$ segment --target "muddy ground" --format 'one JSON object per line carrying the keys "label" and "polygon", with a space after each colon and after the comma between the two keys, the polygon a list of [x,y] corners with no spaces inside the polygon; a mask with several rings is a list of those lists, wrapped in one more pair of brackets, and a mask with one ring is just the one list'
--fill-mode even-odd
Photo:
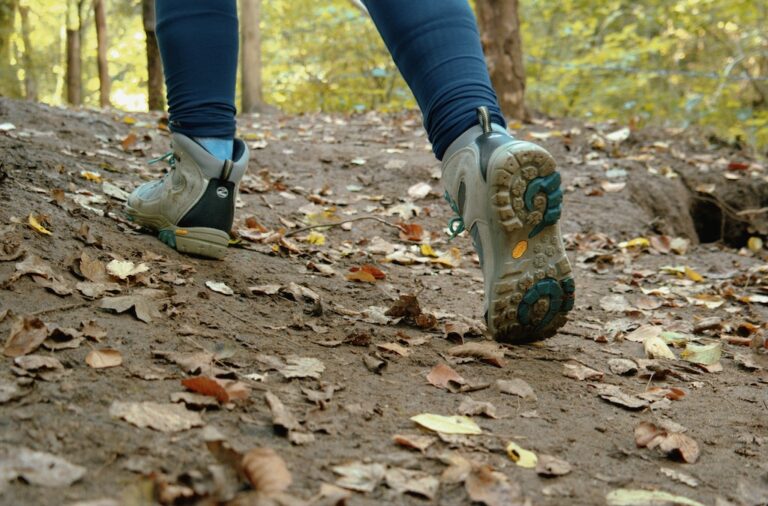
{"label": "muddy ground", "polygon": [[[305,116],[242,116],[238,127],[253,149],[229,254],[222,262],[183,257],[123,220],[121,194],[166,169],[146,162],[168,150],[168,135],[158,115],[62,109],[0,99],[0,287],[0,331],[7,342],[0,366],[0,504],[222,504],[234,499],[246,504],[469,504],[472,498],[488,504],[651,504],[648,498],[621,499],[630,490],[672,494],[654,504],[768,505],[768,351],[764,344],[768,296],[768,268],[765,248],[768,164],[701,134],[664,130],[622,132],[621,126],[553,120],[512,126],[515,135],[542,143],[559,159],[566,191],[563,227],[577,282],[577,304],[560,334],[542,343],[496,348],[482,336],[482,274],[466,233],[450,243],[444,229],[452,213],[441,197],[439,165],[431,155],[417,115]],[[454,435],[429,431],[410,419],[418,414],[458,415],[467,412],[483,434]],[[264,446],[277,453],[236,477],[239,456],[219,461],[210,448],[232,447],[241,452]],[[385,316],[401,295],[416,295],[422,315],[417,318]],[[447,365],[464,379],[439,388],[426,378],[437,364]],[[537,469],[518,465],[505,449],[511,441],[539,456]],[[669,343],[675,358],[649,359],[645,344]],[[195,376],[218,377],[220,382],[186,384],[215,396],[195,396],[181,381]],[[636,442],[649,429],[664,449],[641,447]],[[285,461],[293,481],[286,490],[279,459]],[[689,354],[696,343],[721,356]],[[479,348],[479,357],[466,356],[462,343]]]}

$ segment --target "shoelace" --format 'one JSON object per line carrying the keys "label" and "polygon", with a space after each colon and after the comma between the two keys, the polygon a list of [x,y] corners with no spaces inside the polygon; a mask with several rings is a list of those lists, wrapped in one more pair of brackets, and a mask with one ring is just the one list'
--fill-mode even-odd
{"label": "shoelace", "polygon": [[448,225],[449,232],[452,234],[449,240],[452,240],[459,235],[465,230],[465,224],[463,219],[460,214],[458,206],[446,191],[444,197],[456,215],[449,220]]}
{"label": "shoelace", "polygon": [[157,158],[151,159],[148,163],[151,165],[158,163],[162,161],[167,161],[171,168],[175,168],[176,159],[173,151],[169,151],[162,156]]}

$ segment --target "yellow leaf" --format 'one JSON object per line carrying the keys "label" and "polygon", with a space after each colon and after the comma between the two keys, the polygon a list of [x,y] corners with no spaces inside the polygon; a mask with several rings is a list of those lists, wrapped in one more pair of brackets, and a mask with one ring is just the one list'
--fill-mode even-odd
{"label": "yellow leaf", "polygon": [[639,237],[623,242],[619,243],[619,247],[623,249],[633,248],[636,249],[645,249],[650,247],[650,242],[647,238],[643,237]]}
{"label": "yellow leaf", "polygon": [[461,260],[461,251],[457,248],[453,247],[447,252],[434,259],[430,260],[430,262],[436,264],[451,268],[459,267]]}
{"label": "yellow leaf", "polygon": [[28,224],[39,233],[47,235],[52,235],[52,233],[40,224],[37,218],[31,213],[28,218]]}
{"label": "yellow leaf", "polygon": [[686,266],[685,269],[685,275],[691,280],[695,282],[699,282],[704,281],[704,277],[703,276],[692,269]]}
{"label": "yellow leaf", "polygon": [[423,244],[421,245],[420,246],[420,251],[422,256],[436,258],[439,256],[432,247],[431,245],[427,244]]}
{"label": "yellow leaf", "polygon": [[425,413],[411,417],[412,421],[430,430],[446,434],[472,434],[470,435],[482,434],[482,430],[471,418],[464,416],[445,416]]}
{"label": "yellow leaf", "polygon": [[321,245],[325,244],[326,239],[323,234],[315,231],[311,231],[307,237],[306,242],[316,245]]}
{"label": "yellow leaf", "polygon": [[95,182],[98,183],[102,182],[102,176],[99,174],[95,172],[84,170],[80,172],[80,176],[89,181]]}
{"label": "yellow leaf", "polygon": [[506,448],[507,453],[510,459],[520,467],[527,468],[535,468],[538,461],[536,454],[528,450],[524,449],[515,443],[510,441]]}
{"label": "yellow leaf", "polygon": [[123,122],[128,125],[132,125],[136,123],[136,119],[132,117],[128,116],[123,119]]}
{"label": "yellow leaf", "polygon": [[747,246],[749,250],[755,253],[759,252],[763,247],[763,240],[759,237],[754,236],[750,237],[747,243]]}

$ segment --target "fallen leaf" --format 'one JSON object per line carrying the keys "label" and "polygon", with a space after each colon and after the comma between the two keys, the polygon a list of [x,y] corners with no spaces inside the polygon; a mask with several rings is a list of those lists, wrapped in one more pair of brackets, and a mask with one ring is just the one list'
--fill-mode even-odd
{"label": "fallen leaf", "polygon": [[624,312],[628,311],[632,309],[632,307],[624,296],[619,294],[612,295],[605,296],[600,299],[600,305],[602,309],[608,312]]}
{"label": "fallen leaf", "polygon": [[570,473],[572,469],[570,464],[566,461],[550,455],[540,454],[535,468],[537,473],[542,476],[549,477],[563,476]]}
{"label": "fallen leaf", "polygon": [[706,506],[697,501],[663,491],[656,490],[654,491],[638,489],[617,489],[607,494],[606,498],[607,506],[659,506],[664,505],[687,506]]}
{"label": "fallen leaf", "polygon": [[84,251],[81,255],[79,265],[80,273],[89,281],[96,283],[107,281],[106,268],[104,264],[99,259],[93,259]]}
{"label": "fallen leaf", "polygon": [[7,481],[11,481],[21,478],[26,482],[33,485],[47,487],[66,487],[70,486],[84,477],[88,469],[84,467],[73,464],[63,458],[44,452],[35,451],[28,448],[2,445],[0,451],[0,487]]}
{"label": "fallen leaf", "polygon": [[278,370],[286,379],[296,378],[312,378],[319,379],[321,374],[325,371],[325,366],[320,359],[304,357],[290,357],[286,359],[287,365],[286,365]]}
{"label": "fallen leaf", "polygon": [[106,264],[106,270],[109,274],[122,280],[125,280],[132,276],[134,276],[148,271],[149,268],[144,262],[137,265],[130,261],[124,261],[115,259]]}
{"label": "fallen leaf", "polygon": [[401,228],[399,236],[402,241],[421,242],[424,235],[424,231],[421,225],[415,224],[409,224],[401,223],[397,225]]}
{"label": "fallen leaf", "polygon": [[460,404],[458,408],[458,414],[468,416],[482,415],[494,419],[498,418],[496,412],[496,408],[492,403],[488,402],[475,401],[469,397],[465,397]]}
{"label": "fallen leaf", "polygon": [[357,270],[346,275],[346,279],[349,281],[353,281],[371,283],[375,283],[376,279],[373,274],[366,271],[361,270]]}
{"label": "fallen leaf", "polygon": [[678,470],[667,468],[659,468],[660,473],[674,480],[687,485],[693,488],[698,487],[700,483],[699,480],[689,475]]}
{"label": "fallen leaf", "polygon": [[628,376],[637,373],[637,365],[634,361],[624,358],[612,358],[608,360],[608,367],[613,374],[617,374],[620,376]]}
{"label": "fallen leaf", "polygon": [[28,215],[28,222],[29,226],[38,232],[45,235],[52,235],[52,232],[47,229],[40,224],[40,218],[32,214]]}
{"label": "fallen leaf", "polygon": [[463,416],[445,416],[433,414],[421,414],[411,417],[410,419],[423,427],[436,432],[447,434],[482,434],[481,428],[470,418]]}
{"label": "fallen leaf", "polygon": [[118,350],[105,348],[107,349],[92,350],[87,354],[85,361],[91,367],[97,369],[115,367],[121,365],[123,361],[121,353]]}
{"label": "fallen leaf", "polygon": [[362,492],[372,492],[381,482],[385,478],[386,468],[384,465],[376,463],[366,464],[359,462],[353,462],[348,464],[336,466],[332,468],[333,472],[341,476],[335,483],[340,487],[351,490]]}
{"label": "fallen leaf", "polygon": [[615,385],[601,384],[590,384],[590,386],[596,389],[599,396],[600,397],[608,402],[624,407],[631,410],[638,410],[648,406],[649,402],[636,396],[629,395],[622,391],[621,388]]}
{"label": "fallen leaf", "polygon": [[644,350],[648,358],[653,359],[663,358],[666,359],[676,360],[677,358],[662,338],[658,336],[652,336],[646,338],[643,343]]}
{"label": "fallen leaf", "polygon": [[403,494],[408,493],[429,500],[433,500],[440,486],[439,480],[435,477],[425,472],[399,468],[391,468],[386,471],[385,478],[388,487],[397,492]]}
{"label": "fallen leaf", "polygon": [[292,481],[292,477],[284,460],[272,448],[254,448],[246,453],[242,458],[242,469],[244,474],[250,483],[253,489],[267,497],[272,497],[285,491],[290,485]]}
{"label": "fallen leaf", "polygon": [[243,400],[248,398],[250,392],[248,386],[243,383],[232,380],[224,380],[203,376],[197,376],[181,380],[182,385],[194,392],[204,395],[214,397],[221,403],[224,404],[237,400]]}
{"label": "fallen leaf", "polygon": [[385,352],[389,352],[400,356],[405,357],[410,355],[411,351],[403,346],[397,343],[380,343],[376,345],[378,349]]}
{"label": "fallen leaf", "polygon": [[27,371],[52,370],[61,370],[65,368],[58,359],[54,357],[33,354],[17,357],[13,360],[15,365]]}
{"label": "fallen leaf", "polygon": [[681,353],[681,358],[689,362],[704,365],[714,365],[720,361],[722,354],[722,346],[721,342],[715,342],[708,344],[702,345],[689,342]]}
{"label": "fallen leaf", "polygon": [[272,414],[274,428],[281,434],[285,434],[295,430],[301,429],[301,425],[294,415],[286,408],[282,402],[276,395],[269,391],[265,392],[265,398]]}
{"label": "fallen leaf", "polygon": [[448,390],[452,390],[462,385],[466,384],[466,380],[448,365],[444,364],[438,364],[432,368],[426,378],[429,383],[439,388]]}
{"label": "fallen leaf", "polygon": [[522,497],[521,487],[515,482],[510,482],[507,477],[503,474],[494,470],[490,465],[478,465],[473,467],[466,479],[465,484],[465,488],[471,501],[481,503],[487,506],[523,506],[525,503]]}
{"label": "fallen leaf", "polygon": [[500,379],[495,382],[497,386],[502,393],[518,396],[522,398],[529,398],[537,401],[537,396],[530,384],[519,378],[513,378],[508,380]]}
{"label": "fallen leaf", "polygon": [[408,188],[407,192],[409,197],[415,200],[421,199],[427,196],[432,189],[432,187],[427,183],[421,182],[413,185]]}
{"label": "fallen leaf", "polygon": [[470,357],[479,359],[497,367],[504,367],[506,363],[503,358],[504,354],[503,348],[495,343],[487,342],[473,342],[460,345],[451,348],[446,352],[450,355],[460,357]]}
{"label": "fallen leaf", "polygon": [[684,434],[676,432],[670,432],[657,426],[653,423],[644,421],[637,425],[634,431],[635,440],[637,447],[658,448],[668,455],[670,458],[679,459],[687,463],[694,463],[698,460],[700,453],[699,447],[695,440]]}
{"label": "fallen leaf", "polygon": [[225,295],[230,296],[234,294],[234,290],[225,283],[223,282],[217,282],[209,280],[205,282],[206,287],[215,292]]}
{"label": "fallen leaf", "polygon": [[700,282],[704,281],[704,277],[700,274],[694,270],[687,266],[684,269],[685,274],[687,278],[695,282]]}
{"label": "fallen leaf", "polygon": [[125,402],[113,401],[109,411],[110,415],[114,418],[120,418],[140,428],[151,428],[163,432],[175,432],[187,430],[191,428],[203,425],[203,421],[199,414],[188,410],[179,404],[150,402]]}
{"label": "fallen leaf", "polygon": [[118,313],[122,313],[127,311],[133,309],[135,316],[140,320],[146,323],[150,323],[153,317],[158,315],[157,310],[149,298],[138,295],[129,295],[131,296],[109,297],[102,298],[100,307],[104,309],[109,309]]}
{"label": "fallen leaf", "polygon": [[570,378],[580,381],[589,380],[600,381],[604,378],[604,373],[591,368],[577,362],[569,362],[564,364],[563,375]]}
{"label": "fallen leaf", "polygon": [[397,444],[401,446],[418,450],[423,452],[438,440],[435,436],[417,435],[412,434],[410,435],[397,435],[393,436],[393,441]]}
{"label": "fallen leaf", "polygon": [[363,361],[365,365],[368,370],[377,374],[381,374],[386,367],[388,363],[377,354],[367,354],[363,356]]}
{"label": "fallen leaf", "polygon": [[650,325],[644,325],[629,333],[625,335],[625,339],[630,341],[642,343],[647,339],[652,337],[656,337],[660,335],[663,330],[661,327]]}
{"label": "fallen leaf", "polygon": [[513,442],[509,442],[506,448],[507,456],[520,467],[533,469],[537,466],[538,458],[534,452],[525,449]]}
{"label": "fallen leaf", "polygon": [[4,355],[10,357],[18,357],[30,353],[38,348],[48,336],[48,327],[39,318],[24,316],[15,320],[12,325],[9,336],[5,344],[4,351]]}

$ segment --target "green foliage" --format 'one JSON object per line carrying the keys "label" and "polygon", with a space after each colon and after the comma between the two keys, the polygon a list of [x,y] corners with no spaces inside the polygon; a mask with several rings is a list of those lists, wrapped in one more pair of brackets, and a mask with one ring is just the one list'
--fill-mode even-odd
{"label": "green foliage", "polygon": [[[527,62],[529,107],[551,115],[617,120],[638,125],[653,124],[677,127],[710,126],[722,137],[742,140],[766,150],[768,140],[768,3],[755,1],[702,0],[521,0],[524,46]],[[346,0],[262,0],[263,83],[265,100],[289,112],[324,111],[398,110],[416,105],[370,20]],[[106,0],[110,46],[108,53],[113,80],[112,99],[117,107],[140,108],[146,107],[146,77],[144,39],[139,0]],[[33,73],[37,76],[40,99],[53,104],[62,103],[64,71],[63,27],[66,16],[66,3],[59,0],[20,0],[30,7]],[[99,100],[93,15],[87,7],[83,12],[83,42],[84,102],[95,107]],[[9,40],[11,71],[0,75],[0,90],[18,88],[26,70],[21,63],[24,49],[17,15],[15,32]],[[13,3],[9,0],[0,0],[0,9]]]}
{"label": "green foliage", "polygon": [[547,0],[524,0],[521,17],[524,22],[524,50],[528,58],[528,103],[553,116],[575,116],[602,119],[614,118],[636,124],[660,124],[678,127],[697,125],[713,127],[719,135],[765,148],[768,144],[768,73],[768,4],[761,2],[710,0],[565,0],[554,2]]}
{"label": "green foliage", "polygon": [[264,1],[262,5],[262,49],[264,60],[263,76],[265,100],[291,112],[322,110],[329,111],[346,111],[371,109],[394,110],[415,106],[415,101],[396,68],[370,19],[345,1],[292,0],[292,1]]}

